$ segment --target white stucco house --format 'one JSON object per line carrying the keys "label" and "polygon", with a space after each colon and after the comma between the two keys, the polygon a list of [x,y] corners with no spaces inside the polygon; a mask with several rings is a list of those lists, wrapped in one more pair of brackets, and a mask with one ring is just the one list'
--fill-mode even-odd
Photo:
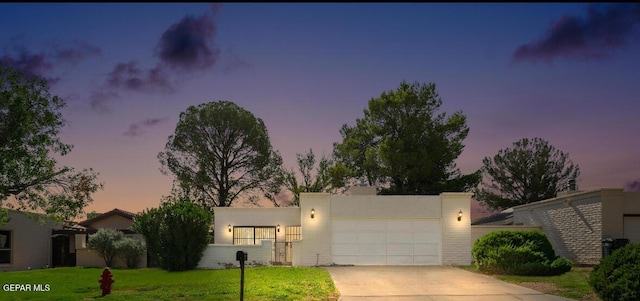
{"label": "white stucco house", "polygon": [[209,245],[199,265],[202,268],[221,268],[238,265],[235,256],[237,251],[248,252],[248,265],[261,265],[288,264],[296,266],[343,265],[466,265],[471,263],[470,212],[471,193],[443,193],[439,195],[376,195],[375,187],[353,187],[348,195],[332,195],[325,193],[301,193],[300,207],[272,208],[214,208],[214,231],[215,243]]}

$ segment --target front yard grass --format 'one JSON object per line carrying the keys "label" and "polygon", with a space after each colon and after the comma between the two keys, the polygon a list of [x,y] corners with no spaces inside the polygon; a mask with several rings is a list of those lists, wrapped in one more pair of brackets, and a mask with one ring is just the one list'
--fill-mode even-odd
{"label": "front yard grass", "polygon": [[[539,291],[548,294],[584,301],[596,301],[600,300],[588,282],[589,275],[593,268],[591,267],[573,267],[571,271],[561,275],[555,276],[524,276],[502,275],[489,275],[503,281],[512,283]],[[459,267],[469,271],[480,273],[474,265],[469,266],[461,266]]]}
{"label": "front yard grass", "polygon": [[[168,272],[156,268],[136,269],[111,269],[115,282],[110,295],[102,297],[99,280],[103,269],[93,268],[71,267],[9,272],[0,272],[0,284],[3,288],[0,292],[0,300],[139,300],[239,300],[240,288],[240,269],[210,270],[201,269],[182,272]],[[337,300],[339,295],[326,269],[308,267],[254,267],[245,269],[244,300]],[[5,291],[6,284],[29,284],[33,290],[36,284],[49,285],[49,291]]]}

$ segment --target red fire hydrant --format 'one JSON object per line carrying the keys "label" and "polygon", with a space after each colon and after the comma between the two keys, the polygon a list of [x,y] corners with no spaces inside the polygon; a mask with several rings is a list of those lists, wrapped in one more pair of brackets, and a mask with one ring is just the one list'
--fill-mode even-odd
{"label": "red fire hydrant", "polygon": [[103,270],[103,271],[101,275],[101,279],[97,282],[101,283],[100,287],[102,290],[102,296],[104,296],[111,293],[111,289],[112,285],[115,281],[112,277],[112,273],[111,273],[109,268],[108,267]]}

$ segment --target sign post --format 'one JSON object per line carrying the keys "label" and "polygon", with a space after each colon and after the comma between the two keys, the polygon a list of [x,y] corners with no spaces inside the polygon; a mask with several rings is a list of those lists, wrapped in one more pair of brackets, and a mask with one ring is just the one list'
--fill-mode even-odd
{"label": "sign post", "polygon": [[245,262],[248,258],[248,254],[245,252],[241,251],[237,251],[236,254],[236,260],[240,262],[241,277],[240,282],[240,301],[243,301],[244,289],[244,264]]}

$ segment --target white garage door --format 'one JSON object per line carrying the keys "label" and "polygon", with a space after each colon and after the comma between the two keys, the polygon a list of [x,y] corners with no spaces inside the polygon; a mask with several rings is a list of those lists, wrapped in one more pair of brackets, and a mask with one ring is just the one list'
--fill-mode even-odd
{"label": "white garage door", "polygon": [[624,238],[630,239],[630,243],[640,243],[640,216],[624,216],[623,232]]}
{"label": "white garage door", "polygon": [[372,265],[437,265],[440,261],[440,220],[398,220],[394,219],[374,220],[359,219],[357,220],[334,220],[332,224],[332,235],[333,243],[332,247],[333,261],[336,264]]}

